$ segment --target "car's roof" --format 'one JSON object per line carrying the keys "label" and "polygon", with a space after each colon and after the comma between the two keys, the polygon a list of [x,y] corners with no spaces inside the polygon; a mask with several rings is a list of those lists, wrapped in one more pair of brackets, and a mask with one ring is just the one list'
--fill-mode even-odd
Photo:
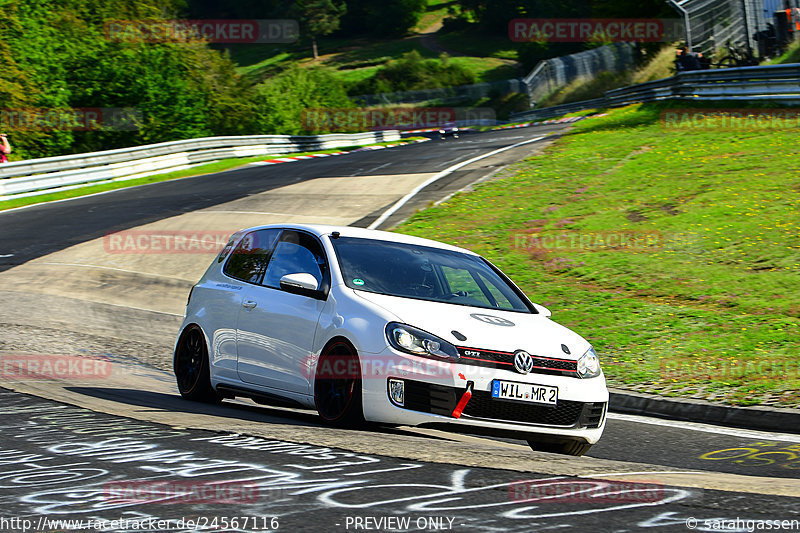
{"label": "car's roof", "polygon": [[349,237],[370,239],[426,246],[448,250],[461,252],[473,255],[477,255],[472,251],[432,240],[403,234],[369,229],[347,226],[312,224],[286,223],[288,224],[274,224],[252,227],[242,231],[249,231],[257,229],[274,228],[283,228],[304,230],[320,237],[338,231],[342,237]]}

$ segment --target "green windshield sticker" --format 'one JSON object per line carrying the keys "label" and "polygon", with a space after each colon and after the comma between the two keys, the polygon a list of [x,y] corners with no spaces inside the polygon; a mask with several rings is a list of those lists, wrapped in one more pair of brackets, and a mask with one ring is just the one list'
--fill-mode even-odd
{"label": "green windshield sticker", "polygon": [[354,278],[356,279],[353,279],[353,283],[356,285],[364,285],[364,280],[358,278]]}

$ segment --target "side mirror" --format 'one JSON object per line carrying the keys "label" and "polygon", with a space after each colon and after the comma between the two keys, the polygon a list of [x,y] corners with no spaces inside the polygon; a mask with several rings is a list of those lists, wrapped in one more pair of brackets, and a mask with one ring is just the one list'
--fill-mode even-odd
{"label": "side mirror", "polygon": [[547,308],[543,306],[538,304],[534,304],[536,310],[546,318],[550,318],[552,316],[552,312]]}
{"label": "side mirror", "polygon": [[322,292],[318,290],[319,286],[317,279],[311,273],[293,273],[282,276],[280,280],[280,285],[281,289],[287,292],[293,293],[316,298],[321,298]]}

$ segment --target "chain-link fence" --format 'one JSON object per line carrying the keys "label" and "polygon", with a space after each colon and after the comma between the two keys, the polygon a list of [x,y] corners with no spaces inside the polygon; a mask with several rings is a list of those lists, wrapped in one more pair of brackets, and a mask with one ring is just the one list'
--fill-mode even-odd
{"label": "chain-link fence", "polygon": [[579,79],[589,80],[594,78],[600,73],[606,71],[617,72],[632,68],[635,61],[633,44],[620,42],[569,55],[542,61],[523,80],[527,87],[531,108],[555,91]]}
{"label": "chain-link fence", "polygon": [[682,14],[686,27],[686,43],[692,51],[710,55],[716,50],[729,45],[748,48],[755,53],[759,50],[759,39],[765,38],[764,34],[774,22],[774,13],[787,7],[793,8],[798,7],[798,0],[734,0],[671,0],[671,4]]}

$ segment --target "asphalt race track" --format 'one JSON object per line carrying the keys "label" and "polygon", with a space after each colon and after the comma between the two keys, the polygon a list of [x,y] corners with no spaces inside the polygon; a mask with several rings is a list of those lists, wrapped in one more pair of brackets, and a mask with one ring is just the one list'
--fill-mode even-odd
{"label": "asphalt race track", "polygon": [[[750,531],[760,519],[764,530],[792,529],[775,521],[800,519],[800,434],[760,432],[611,414],[602,440],[582,459],[531,451],[524,442],[448,433],[428,429],[371,427],[360,431],[325,428],[312,412],[271,407],[237,399],[214,407],[181,400],[170,372],[172,347],[188,291],[216,250],[185,253],[115,249],[109,231],[151,235],[172,231],[223,234],[251,225],[291,220],[368,226],[407,193],[446,168],[500,148],[552,134],[465,166],[424,189],[381,227],[390,227],[414,211],[488,176],[502,177],[504,165],[533,153],[565,130],[563,126],[545,126],[469,135],[400,147],[268,166],[253,166],[228,172],[155,184],[0,213],[0,359],[29,354],[94,360],[104,371],[78,380],[24,379],[3,373],[0,379],[0,531],[93,531],[329,531]],[[85,520],[68,526],[52,520]],[[131,520],[113,525],[99,520]],[[189,489],[191,497],[174,493]]]}
{"label": "asphalt race track", "polygon": [[[497,133],[464,135],[457,140],[440,140],[392,149],[357,152],[340,156],[267,166],[257,166],[182,180],[174,180],[61,202],[56,202],[3,213],[0,219],[0,270],[84,241],[186,212],[205,208],[311,179],[351,176],[434,173],[481,154],[531,138],[563,131],[565,126],[553,125],[533,129],[501,131]],[[478,168],[478,172],[467,169],[457,172],[428,189],[413,206],[425,205],[429,194],[438,199],[474,181],[493,169],[518,159],[520,154],[530,153],[530,147],[525,147],[493,159]],[[367,225],[391,204],[387,204],[366,217],[361,225]],[[397,214],[408,214],[412,209]]]}

